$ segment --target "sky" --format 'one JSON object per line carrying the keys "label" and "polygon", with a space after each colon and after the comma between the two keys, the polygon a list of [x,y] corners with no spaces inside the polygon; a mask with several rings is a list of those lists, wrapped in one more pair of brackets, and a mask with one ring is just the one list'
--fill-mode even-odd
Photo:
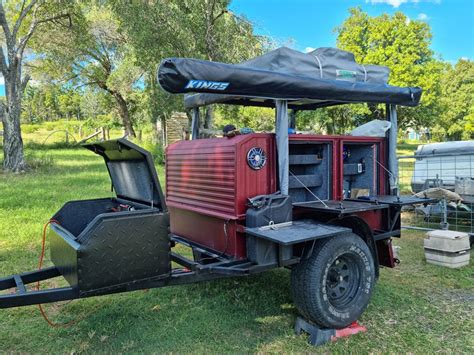
{"label": "sky", "polygon": [[279,44],[288,45],[295,49],[303,51],[319,47],[336,46],[336,35],[333,30],[347,18],[349,8],[359,6],[372,17],[385,13],[391,14],[400,11],[412,19],[422,20],[430,24],[433,36],[432,43],[432,48],[443,60],[454,63],[460,58],[468,58],[474,61],[474,0],[232,0],[230,8],[234,13],[247,17],[255,26],[256,33],[273,37]]}
{"label": "sky", "polygon": [[[314,48],[336,46],[336,35],[333,30],[343,22],[348,15],[348,8],[359,6],[372,17],[385,13],[392,14],[397,11],[401,11],[410,18],[425,21],[431,25],[433,37],[432,42],[432,48],[440,59],[454,63],[461,58],[474,59],[474,0],[232,0],[230,8],[232,12],[247,17],[255,26],[255,33],[270,36],[280,44],[289,46],[300,51],[308,51]],[[0,77],[0,96],[4,96],[3,78]]]}

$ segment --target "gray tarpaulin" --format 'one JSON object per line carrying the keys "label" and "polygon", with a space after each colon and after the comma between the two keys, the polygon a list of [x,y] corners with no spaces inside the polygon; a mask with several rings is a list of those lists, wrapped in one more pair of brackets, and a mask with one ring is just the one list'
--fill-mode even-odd
{"label": "gray tarpaulin", "polygon": [[399,191],[398,190],[398,163],[396,151],[397,139],[398,128],[397,121],[397,114],[395,105],[387,105],[390,112],[389,118],[391,123],[391,127],[389,131],[388,148],[389,152],[388,157],[388,169],[390,172],[390,191],[392,195],[397,195]]}
{"label": "gray tarpaulin", "polygon": [[320,73],[320,79],[343,80],[355,82],[357,81],[371,83],[387,83],[389,76],[389,70],[387,67],[375,65],[363,65],[356,62],[353,53],[335,48],[322,47],[324,48],[318,48],[308,54],[316,59]]}
{"label": "gray tarpaulin", "polygon": [[288,133],[288,110],[287,101],[283,100],[275,100],[276,116],[276,120],[275,124],[278,161],[279,181],[281,194],[288,195],[289,183],[289,156]]}

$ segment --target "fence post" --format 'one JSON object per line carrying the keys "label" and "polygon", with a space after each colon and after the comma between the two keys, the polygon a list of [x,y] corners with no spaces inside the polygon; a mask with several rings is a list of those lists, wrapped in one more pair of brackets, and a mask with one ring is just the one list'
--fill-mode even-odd
{"label": "fence post", "polygon": [[442,203],[442,207],[443,221],[440,223],[441,229],[446,230],[450,229],[449,228],[449,224],[447,220],[447,213],[448,215],[447,206],[447,202],[446,198],[443,198]]}

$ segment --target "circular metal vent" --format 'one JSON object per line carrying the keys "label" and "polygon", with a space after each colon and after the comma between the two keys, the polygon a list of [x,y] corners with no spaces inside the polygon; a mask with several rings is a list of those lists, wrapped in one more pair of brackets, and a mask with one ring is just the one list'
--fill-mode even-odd
{"label": "circular metal vent", "polygon": [[247,156],[247,162],[250,167],[251,168],[255,170],[259,170],[263,168],[265,166],[267,158],[263,148],[257,147],[253,147],[248,151]]}

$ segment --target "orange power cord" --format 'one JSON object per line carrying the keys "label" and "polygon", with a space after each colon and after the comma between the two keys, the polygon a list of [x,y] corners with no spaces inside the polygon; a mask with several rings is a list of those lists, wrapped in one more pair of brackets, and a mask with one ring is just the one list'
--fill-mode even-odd
{"label": "orange power cord", "polygon": [[[51,218],[44,226],[43,230],[42,243],[42,247],[41,254],[39,260],[38,270],[42,269],[46,246],[46,234],[48,226],[52,223],[60,224],[59,222]],[[65,323],[56,323],[50,320],[46,314],[42,304],[38,304],[39,309],[42,316],[45,320],[50,326],[55,328],[64,327],[68,327],[78,322],[80,320],[73,320],[69,322]],[[36,287],[38,291],[40,288],[40,281],[38,281]]]}
{"label": "orange power cord", "polygon": [[[66,323],[56,323],[50,320],[45,311],[42,304],[38,304],[38,307],[42,316],[49,325],[54,328],[67,327],[71,326],[81,321],[91,314],[98,310],[96,309],[87,314],[83,317]],[[44,225],[43,231],[42,242],[42,247],[40,256],[39,261],[38,270],[42,269],[46,246],[46,234],[48,226],[52,223],[61,224],[57,220],[51,219]],[[38,281],[36,287],[37,290],[40,290],[40,281]],[[142,290],[145,292],[150,291],[147,289]]]}

